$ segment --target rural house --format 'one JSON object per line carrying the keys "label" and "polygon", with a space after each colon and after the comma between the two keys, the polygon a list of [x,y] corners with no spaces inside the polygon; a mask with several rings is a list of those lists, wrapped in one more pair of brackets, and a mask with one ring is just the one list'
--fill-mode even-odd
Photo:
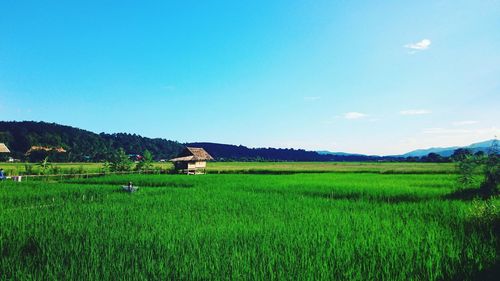
{"label": "rural house", "polygon": [[53,161],[57,159],[57,161],[62,161],[67,159],[66,156],[66,152],[67,152],[64,148],[60,147],[35,146],[31,146],[31,147],[25,154],[26,157],[32,162],[38,162],[50,156],[52,162]]}
{"label": "rural house", "polygon": [[191,174],[204,174],[206,167],[206,162],[214,159],[202,148],[186,147],[183,152],[178,155],[177,157],[170,160],[173,163],[176,170],[182,173]]}
{"label": "rural house", "polygon": [[40,146],[33,146],[24,154],[27,155],[28,155],[34,152],[40,151],[49,152],[65,153],[67,152],[64,148],[60,147],[56,148]]}
{"label": "rural house", "polygon": [[10,151],[4,143],[0,143],[0,153],[10,153]]}

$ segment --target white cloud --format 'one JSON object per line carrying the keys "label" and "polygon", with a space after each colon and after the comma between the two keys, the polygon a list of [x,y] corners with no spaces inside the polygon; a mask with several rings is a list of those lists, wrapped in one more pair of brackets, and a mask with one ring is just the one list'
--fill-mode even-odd
{"label": "white cloud", "polygon": [[431,112],[430,110],[420,109],[412,109],[408,110],[404,110],[400,111],[400,114],[403,115],[419,115],[430,114]]}
{"label": "white cloud", "polygon": [[439,135],[446,134],[464,134],[471,133],[472,131],[465,129],[457,129],[439,128],[427,128],[423,130],[422,133],[427,134]]}
{"label": "white cloud", "polygon": [[319,96],[307,96],[303,98],[305,99],[303,100],[308,101],[316,101],[322,98]]}
{"label": "white cloud", "polygon": [[345,119],[360,119],[368,116],[367,114],[356,112],[347,112],[349,113],[345,113],[344,116]]}
{"label": "white cloud", "polygon": [[422,133],[426,134],[452,137],[455,136],[474,136],[477,138],[489,139],[500,133],[500,129],[495,127],[491,127],[489,128],[466,129],[464,128],[428,128],[423,130]]}
{"label": "white cloud", "polygon": [[464,120],[466,121],[462,121],[452,122],[453,126],[462,126],[471,125],[479,123],[478,121],[470,120]]}
{"label": "white cloud", "polygon": [[404,45],[404,47],[413,50],[420,51],[427,50],[430,46],[432,42],[428,39],[424,39],[420,41],[415,43],[411,43]]}

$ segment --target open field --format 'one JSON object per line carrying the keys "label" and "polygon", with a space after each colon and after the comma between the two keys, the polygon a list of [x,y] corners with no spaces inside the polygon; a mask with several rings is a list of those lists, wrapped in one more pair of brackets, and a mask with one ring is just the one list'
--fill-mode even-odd
{"label": "open field", "polygon": [[[257,174],[280,173],[313,173],[336,172],[347,172],[401,174],[447,174],[455,172],[454,163],[402,163],[382,162],[380,163],[374,162],[274,162],[213,162],[208,165],[207,173],[253,173]],[[102,172],[104,167],[102,163],[52,163],[47,170],[50,172],[52,168],[56,167],[59,173],[95,173]],[[0,167],[4,169],[8,175],[17,175],[26,173],[26,163],[1,163]],[[154,163],[154,167],[165,170],[172,168],[172,164],[168,162],[166,163]],[[39,173],[41,169],[39,165],[35,163],[27,165],[31,166],[34,174]]]}
{"label": "open field", "polygon": [[439,173],[446,174],[455,172],[454,163],[406,163],[384,162],[213,162],[208,167],[208,173],[260,173],[264,174],[269,173],[317,173],[332,172],[365,173],[410,174]]}
{"label": "open field", "polygon": [[[316,173],[284,175],[229,174],[196,176],[170,175],[127,175],[71,180],[59,183],[43,182],[0,182],[0,279],[148,279],[152,280],[181,279],[199,280],[203,279],[302,280],[308,279],[369,280],[420,280],[485,279],[499,263],[499,240],[498,236],[500,200],[480,201],[465,200],[455,190],[455,174],[398,174],[350,173],[342,169],[342,173]],[[319,169],[345,167],[357,171],[366,168],[360,164],[346,163],[329,165],[321,163]],[[130,180],[142,188],[137,193],[129,194],[120,191],[120,186]],[[273,163],[236,163],[234,170],[244,167],[284,167]],[[286,163],[310,169],[318,163]],[[217,163],[221,169],[230,170],[230,163]]]}

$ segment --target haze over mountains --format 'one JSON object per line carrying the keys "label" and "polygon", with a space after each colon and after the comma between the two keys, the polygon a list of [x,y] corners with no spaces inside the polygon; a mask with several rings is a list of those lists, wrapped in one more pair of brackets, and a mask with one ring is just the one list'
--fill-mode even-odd
{"label": "haze over mountains", "polygon": [[480,151],[487,152],[491,146],[494,140],[488,140],[482,142],[474,143],[470,145],[461,147],[457,146],[447,147],[436,147],[425,149],[418,149],[401,155],[399,156],[406,157],[420,157],[428,155],[430,153],[435,153],[440,155],[444,157],[448,157],[452,155],[455,150],[461,148],[465,148],[469,150],[473,153]]}
{"label": "haze over mountains", "polygon": [[[456,149],[463,148],[467,149],[473,153],[480,151],[482,151],[486,153],[491,146],[494,140],[490,140],[474,143],[470,145],[466,146],[461,146],[439,147],[435,147],[423,149],[419,149],[415,150],[399,155],[389,155],[395,157],[421,157],[426,156],[430,153],[435,153],[441,156],[446,157],[450,157]],[[351,154],[343,152],[316,151],[321,154],[340,155],[360,155],[358,154]]]}
{"label": "haze over mountains", "polygon": [[[13,121],[0,121],[0,142],[7,144],[11,151],[13,156],[20,159],[26,158],[26,153],[32,146],[63,147],[68,153],[53,158],[58,161],[103,161],[122,147],[129,154],[142,154],[145,150],[149,150],[157,160],[171,158],[181,151],[184,145],[202,147],[212,154],[215,159],[225,161],[403,161],[407,158],[424,157],[431,153],[435,153],[443,157],[450,157],[454,151],[461,147],[450,147],[419,149],[400,155],[379,156],[373,155],[353,154],[346,152],[312,151],[300,149],[266,148],[250,148],[241,145],[223,144],[206,142],[180,143],[175,141],[158,138],[148,138],[133,134],[118,133],[114,134],[102,133],[98,134],[77,128],[52,123],[28,121],[19,122]],[[489,140],[472,144],[462,148],[466,148],[473,152],[482,151],[487,152],[493,140]]]}

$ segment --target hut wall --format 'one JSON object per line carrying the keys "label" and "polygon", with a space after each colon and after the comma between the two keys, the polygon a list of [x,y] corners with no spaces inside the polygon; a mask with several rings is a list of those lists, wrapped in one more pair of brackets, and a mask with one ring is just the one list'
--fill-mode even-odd
{"label": "hut wall", "polygon": [[195,163],[195,167],[198,168],[206,168],[206,161],[198,161]]}

